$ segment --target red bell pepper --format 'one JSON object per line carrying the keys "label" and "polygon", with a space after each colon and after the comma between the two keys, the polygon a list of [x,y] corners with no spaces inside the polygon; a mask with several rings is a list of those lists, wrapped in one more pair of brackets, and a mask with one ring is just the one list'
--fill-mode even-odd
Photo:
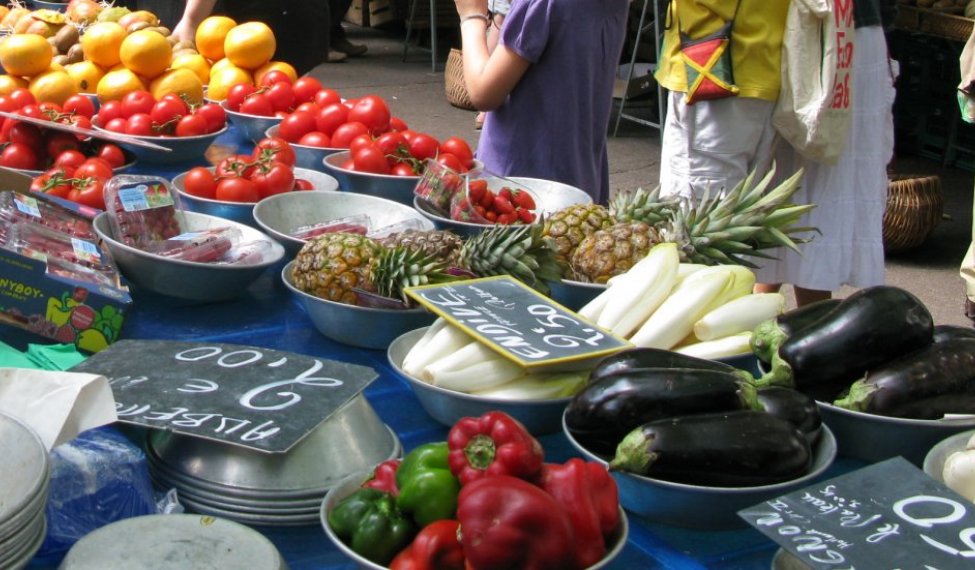
{"label": "red bell pepper", "polygon": [[464,417],[452,426],[447,438],[449,450],[448,462],[451,471],[464,485],[485,476],[506,475],[531,480],[539,474],[544,459],[541,445],[520,422],[503,412],[493,411],[478,417]]}
{"label": "red bell pepper", "polygon": [[587,567],[597,563],[605,554],[607,541],[619,525],[619,509],[617,485],[604,466],[594,462],[587,462],[579,458],[573,458],[562,464],[544,464],[540,484],[568,513],[575,535],[575,552],[580,566]]}
{"label": "red bell pepper", "polygon": [[375,468],[370,478],[361,484],[362,487],[371,488],[386,492],[390,494],[394,497],[398,496],[399,490],[396,481],[396,473],[402,459],[391,459],[380,463]]}
{"label": "red bell pepper", "polygon": [[463,550],[458,538],[459,521],[449,519],[442,519],[427,525],[419,532],[410,545],[396,556],[390,565],[390,570],[464,570],[466,565]]}
{"label": "red bell pepper", "polygon": [[462,548],[470,570],[506,570],[510,569],[531,570],[572,570],[581,568],[575,554],[572,524],[566,510],[549,494],[539,487],[521,479],[504,475],[477,479],[462,487],[459,497],[457,516],[460,522]]}

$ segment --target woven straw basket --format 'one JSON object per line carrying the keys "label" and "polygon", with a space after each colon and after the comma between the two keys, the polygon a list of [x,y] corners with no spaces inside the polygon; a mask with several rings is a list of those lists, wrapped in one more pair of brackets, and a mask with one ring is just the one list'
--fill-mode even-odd
{"label": "woven straw basket", "polygon": [[887,203],[883,220],[883,240],[886,253],[907,250],[921,245],[940,222],[943,214],[943,200],[940,177],[936,176],[908,175],[899,175],[893,174],[889,176]]}
{"label": "woven straw basket", "polygon": [[465,84],[463,70],[462,51],[452,47],[446,61],[444,74],[445,78],[445,94],[448,101],[451,105],[462,109],[471,110],[476,110],[471,102]]}

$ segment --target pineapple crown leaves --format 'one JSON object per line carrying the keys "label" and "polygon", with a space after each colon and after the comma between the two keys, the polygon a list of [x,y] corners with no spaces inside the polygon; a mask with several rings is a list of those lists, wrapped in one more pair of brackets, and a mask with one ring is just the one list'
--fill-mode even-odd
{"label": "pineapple crown leaves", "polygon": [[403,247],[383,247],[379,252],[372,270],[372,280],[381,296],[401,299],[409,305],[411,301],[403,290],[407,287],[448,282],[458,280],[459,277],[446,273],[448,269],[446,263],[426,254],[420,250],[414,250]]}
{"label": "pineapple crown leaves", "polygon": [[531,225],[496,225],[468,239],[461,250],[461,263],[476,274],[482,276],[508,274],[544,294],[548,294],[549,288],[546,281],[556,281],[562,278],[562,270],[555,259],[555,252],[543,235],[544,220],[540,219]]}
{"label": "pineapple crown leaves", "polygon": [[641,221],[653,226],[657,226],[670,220],[674,213],[679,207],[680,203],[678,199],[660,198],[661,188],[660,184],[652,190],[648,191],[641,187],[633,191],[618,192],[611,201],[609,208],[610,215],[615,219],[622,222]]}

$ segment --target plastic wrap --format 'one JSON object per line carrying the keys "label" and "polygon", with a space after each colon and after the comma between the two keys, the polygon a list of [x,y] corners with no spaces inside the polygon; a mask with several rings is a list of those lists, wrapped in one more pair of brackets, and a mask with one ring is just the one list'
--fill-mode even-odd
{"label": "plastic wrap", "polygon": [[114,237],[127,245],[143,249],[152,242],[169,239],[182,233],[185,223],[178,195],[172,191],[169,181],[159,176],[119,175],[110,179],[105,188],[106,202]]}
{"label": "plastic wrap", "polygon": [[48,503],[45,511],[48,527],[47,535],[35,559],[55,563],[63,557],[74,543],[87,534],[103,526],[126,518],[157,513],[157,508],[144,452],[113,427],[103,427],[86,431],[70,442],[61,445],[51,450],[51,474]]}
{"label": "plastic wrap", "polygon": [[148,252],[169,258],[202,263],[221,261],[227,253],[240,244],[241,238],[241,233],[239,229],[234,227],[220,227],[203,230],[183,233],[168,239],[149,243],[145,248]]}
{"label": "plastic wrap", "polygon": [[2,191],[0,195],[0,221],[4,227],[8,226],[20,221],[29,221],[77,238],[94,241],[98,239],[97,235],[94,231],[91,221],[65,208],[28,195],[10,191]]}

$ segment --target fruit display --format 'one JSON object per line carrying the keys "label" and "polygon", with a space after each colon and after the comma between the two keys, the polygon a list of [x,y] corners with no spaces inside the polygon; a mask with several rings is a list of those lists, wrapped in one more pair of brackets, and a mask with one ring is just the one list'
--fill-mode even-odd
{"label": "fruit display", "polygon": [[583,569],[604,560],[614,543],[621,522],[617,485],[603,465],[574,458],[562,463],[545,463],[543,446],[516,420],[503,412],[493,411],[480,416],[462,418],[451,427],[446,439],[418,446],[401,460],[381,463],[362,486],[335,502],[324,521],[331,533],[361,557],[396,570],[426,566],[436,561],[436,568],[492,568]]}
{"label": "fruit display", "polygon": [[150,92],[141,89],[128,92],[120,99],[103,103],[93,119],[94,128],[139,137],[190,137],[219,132],[227,126],[226,114],[219,105],[212,103],[189,104],[181,97],[172,93],[164,95],[158,99]]}
{"label": "fruit display", "polygon": [[178,201],[178,195],[171,191],[168,181],[160,177],[123,175],[113,178],[105,189],[106,203],[113,235],[124,244],[141,249],[149,247],[152,243],[166,240],[180,235],[185,224]]}
{"label": "fruit display", "polygon": [[0,248],[28,257],[45,261],[47,268],[47,273],[107,287],[119,287],[119,277],[115,264],[108,252],[99,248],[96,241],[88,241],[62,233],[32,222],[19,220],[4,229],[0,236]]}

